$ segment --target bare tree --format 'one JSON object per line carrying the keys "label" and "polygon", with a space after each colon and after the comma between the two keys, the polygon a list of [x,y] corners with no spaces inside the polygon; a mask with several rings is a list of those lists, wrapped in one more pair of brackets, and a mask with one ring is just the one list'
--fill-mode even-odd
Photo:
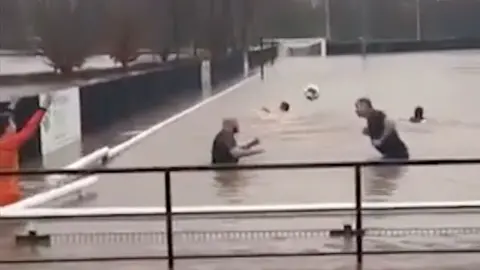
{"label": "bare tree", "polygon": [[232,16],[232,44],[235,49],[248,49],[246,45],[246,39],[248,28],[247,24],[246,15],[247,0],[243,0],[237,1],[235,0],[231,2]]}
{"label": "bare tree", "polygon": [[205,6],[207,2],[205,1],[189,0],[175,0],[177,4],[176,9],[177,21],[176,19],[178,34],[178,44],[180,48],[187,49],[192,50],[190,49],[195,49],[198,45],[197,43],[199,35],[202,30],[202,17],[201,12],[203,12],[202,6]]}
{"label": "bare tree", "polygon": [[112,0],[107,2],[107,21],[106,34],[110,57],[117,63],[119,63],[125,68],[139,57],[139,51],[145,39],[145,32],[142,26],[145,25],[145,16],[148,6],[146,1],[120,0]]}
{"label": "bare tree", "polygon": [[69,1],[43,0],[38,0],[35,10],[35,19],[34,28],[39,44],[39,48],[42,54],[48,59],[49,63],[55,70],[65,74],[71,73],[74,68],[80,68],[90,54],[96,40],[94,31],[88,27],[88,22],[82,11],[84,2],[71,0]]}
{"label": "bare tree", "polygon": [[197,50],[199,48],[203,49],[202,53],[204,55],[205,49],[209,50],[209,43],[210,33],[209,29],[210,23],[210,8],[209,1],[203,0],[192,0],[194,1],[193,5],[195,10],[195,30],[192,37],[193,37],[194,46]]}
{"label": "bare tree", "polygon": [[27,30],[28,30],[26,17],[24,5],[25,5],[25,1],[17,0],[0,0],[0,48],[15,49],[25,49],[28,47],[27,36]]}
{"label": "bare tree", "polygon": [[259,39],[261,35],[261,26],[265,23],[263,19],[265,14],[264,7],[271,5],[267,10],[276,10],[271,7],[273,6],[277,7],[279,1],[274,3],[272,1],[262,0],[245,0],[244,9],[244,22],[245,26],[244,33],[244,37],[245,46],[248,48],[249,45],[257,44]]}
{"label": "bare tree", "polygon": [[148,4],[149,9],[144,16],[147,18],[147,24],[143,27],[149,34],[146,38],[146,46],[154,53],[160,55],[163,61],[167,61],[170,54],[174,48],[173,31],[174,29],[173,24],[174,22],[172,13],[173,7],[172,8],[173,0],[150,0]]}
{"label": "bare tree", "polygon": [[224,0],[210,0],[209,2],[210,8],[209,13],[210,17],[209,24],[209,43],[209,49],[212,57],[223,56],[225,53],[228,46],[228,23],[226,23],[226,19],[225,12],[226,11],[225,4]]}

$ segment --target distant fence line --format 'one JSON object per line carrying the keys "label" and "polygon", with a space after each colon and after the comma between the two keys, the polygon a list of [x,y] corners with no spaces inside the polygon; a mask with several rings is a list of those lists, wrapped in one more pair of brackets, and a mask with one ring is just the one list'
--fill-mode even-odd
{"label": "distant fence line", "polygon": [[480,30],[477,26],[480,22],[480,17],[476,15],[480,13],[480,1],[472,0],[393,0],[389,1],[377,0],[364,0],[360,1],[352,0],[322,0],[325,11],[325,35],[329,34],[332,40],[351,40],[362,36],[372,40],[394,39],[401,40],[431,40],[473,37],[480,37]]}
{"label": "distant fence line", "polygon": [[[300,37],[323,36],[335,41],[352,41],[364,36],[372,40],[394,39],[403,40],[421,39],[432,40],[451,38],[480,37],[480,28],[476,27],[480,22],[480,1],[474,0],[308,0],[301,1],[285,0],[176,0],[107,0],[103,1],[83,0],[81,1],[69,1],[75,4],[84,22],[83,28],[98,30],[105,25],[104,21],[113,13],[118,12],[140,24],[144,37],[140,38],[144,42],[161,42],[167,46],[183,46],[194,43],[199,47],[212,46],[212,42],[219,46],[239,46],[246,42],[257,42],[259,37]],[[40,22],[33,4],[38,1],[22,0],[1,0],[0,5],[0,48],[24,48],[30,46],[38,34],[35,29]],[[122,6],[132,6],[133,2],[133,8],[127,8],[128,12],[122,11]],[[108,31],[103,31],[100,36],[104,37]],[[54,2],[46,0],[40,0],[46,3]]]}

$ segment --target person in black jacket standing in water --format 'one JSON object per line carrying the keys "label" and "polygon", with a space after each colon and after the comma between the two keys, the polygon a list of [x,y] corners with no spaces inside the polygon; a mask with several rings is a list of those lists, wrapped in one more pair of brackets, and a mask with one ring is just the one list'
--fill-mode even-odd
{"label": "person in black jacket standing in water", "polygon": [[254,149],[254,147],[260,144],[260,140],[255,139],[248,143],[244,145],[238,145],[235,136],[239,131],[239,125],[237,119],[233,118],[225,118],[222,123],[222,128],[217,134],[214,139],[211,150],[211,164],[234,164],[238,163],[239,159],[243,157],[250,156],[258,154],[263,153],[263,149]]}
{"label": "person in black jacket standing in water", "polygon": [[366,98],[359,98],[355,104],[356,114],[360,117],[366,119],[367,125],[362,132],[370,138],[373,146],[381,153],[384,158],[399,159],[409,159],[409,152],[407,146],[400,137],[393,121],[387,118],[386,114],[382,111],[375,109],[370,99]]}

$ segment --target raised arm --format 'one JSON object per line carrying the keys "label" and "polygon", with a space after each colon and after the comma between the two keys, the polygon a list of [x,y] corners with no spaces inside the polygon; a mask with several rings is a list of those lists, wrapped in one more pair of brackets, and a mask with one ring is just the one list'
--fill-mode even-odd
{"label": "raised arm", "polygon": [[23,128],[9,138],[9,143],[13,146],[20,147],[33,136],[39,127],[42,120],[47,110],[50,106],[52,102],[52,98],[51,95],[46,95],[46,96],[41,103],[39,108],[26,123]]}
{"label": "raised arm", "polygon": [[11,137],[11,142],[10,143],[19,147],[21,146],[33,136],[38,128],[47,110],[43,109],[38,109],[28,121],[23,128]]}

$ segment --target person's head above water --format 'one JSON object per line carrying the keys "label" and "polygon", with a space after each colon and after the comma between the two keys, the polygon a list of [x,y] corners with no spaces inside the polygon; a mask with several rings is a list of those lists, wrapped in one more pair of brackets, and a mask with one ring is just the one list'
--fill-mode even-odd
{"label": "person's head above water", "polygon": [[284,112],[288,112],[290,108],[290,104],[284,101],[283,101],[280,103],[280,107],[279,105],[280,110]]}
{"label": "person's head above water", "polygon": [[415,107],[413,116],[410,119],[411,122],[420,122],[424,120],[424,111],[423,107],[419,106]]}
{"label": "person's head above water", "polygon": [[423,107],[419,106],[417,106],[414,111],[414,117],[416,118],[423,119],[424,117],[424,111]]}
{"label": "person's head above water", "polygon": [[224,118],[222,124],[222,128],[223,130],[235,133],[238,133],[239,131],[239,124],[237,119],[235,118]]}
{"label": "person's head above water", "polygon": [[374,109],[373,105],[370,99],[366,98],[359,98],[355,103],[355,108],[356,114],[360,117],[367,117]]}

